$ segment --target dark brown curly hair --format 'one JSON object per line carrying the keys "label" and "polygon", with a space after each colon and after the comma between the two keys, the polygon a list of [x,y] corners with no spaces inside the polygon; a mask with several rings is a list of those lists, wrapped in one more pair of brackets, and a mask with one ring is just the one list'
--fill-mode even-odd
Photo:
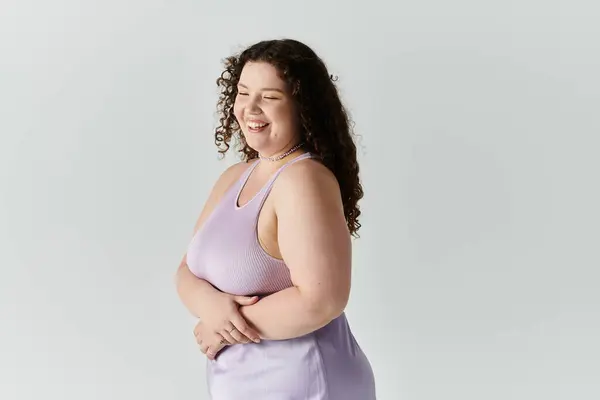
{"label": "dark brown curly hair", "polygon": [[258,156],[258,152],[248,146],[233,110],[237,92],[237,85],[244,65],[248,62],[267,62],[276,68],[290,90],[298,112],[305,149],[319,156],[321,161],[336,177],[340,187],[346,221],[351,235],[358,237],[357,232],[361,226],[358,220],[360,213],[358,202],[363,196],[363,191],[359,176],[359,168],[349,114],[340,99],[334,77],[330,75],[323,60],[307,45],[296,40],[287,39],[261,41],[247,48],[240,53],[226,58],[224,62],[225,69],[216,82],[220,89],[220,94],[217,106],[219,117],[219,125],[215,131],[215,142],[222,157],[229,150],[232,137],[236,138],[238,151],[245,162]]}

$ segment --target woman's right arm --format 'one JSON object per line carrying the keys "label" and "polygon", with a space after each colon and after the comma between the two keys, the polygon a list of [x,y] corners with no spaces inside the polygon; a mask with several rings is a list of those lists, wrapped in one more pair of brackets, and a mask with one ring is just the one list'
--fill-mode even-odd
{"label": "woman's right arm", "polygon": [[208,282],[195,276],[189,269],[186,262],[185,254],[175,274],[175,282],[177,293],[181,301],[190,313],[197,318],[203,319],[206,315],[211,303],[215,301],[215,296],[221,293]]}
{"label": "woman's right arm", "polygon": [[[177,293],[181,301],[191,314],[198,318],[203,319],[208,305],[210,305],[212,298],[218,291],[208,282],[202,279],[197,278],[189,269],[186,261],[187,257],[187,252],[183,257],[176,272],[174,277]],[[192,238],[202,226],[222,197],[234,175],[235,166],[228,168],[217,180],[210,193],[194,226]]]}
{"label": "woman's right arm", "polygon": [[[178,295],[185,306],[195,317],[200,318],[206,309],[206,305],[210,303],[211,297],[220,292],[208,282],[195,276],[189,269],[186,262],[187,254],[184,254],[174,277]],[[243,163],[237,163],[224,171],[219,177],[210,192],[208,197],[194,226],[192,238],[201,227],[220,201],[227,190],[235,181],[244,168]]]}
{"label": "woman's right arm", "polygon": [[[181,301],[191,314],[200,319],[213,330],[219,333],[231,342],[246,342],[250,340],[259,341],[259,334],[253,329],[249,327],[239,312],[239,305],[251,305],[256,302],[257,298],[242,296],[236,296],[219,291],[207,281],[199,278],[190,271],[186,262],[187,254],[182,259],[174,277],[177,293]],[[219,177],[210,194],[195,225],[192,236],[197,232],[222,198],[227,189],[236,181],[248,165],[242,162],[230,167]],[[230,333],[231,327],[237,327],[237,332]]]}

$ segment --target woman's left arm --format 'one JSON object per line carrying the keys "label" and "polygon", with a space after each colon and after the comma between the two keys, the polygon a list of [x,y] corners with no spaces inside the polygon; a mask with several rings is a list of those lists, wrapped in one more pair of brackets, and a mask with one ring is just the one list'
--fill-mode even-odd
{"label": "woman's left arm", "polygon": [[278,340],[298,337],[319,329],[341,314],[346,306],[349,297],[351,281],[351,239],[345,218],[338,184],[333,174],[322,165],[314,161],[308,161],[289,166],[279,177],[277,182],[279,186],[274,201],[278,224],[278,242],[281,254],[290,271],[294,286],[265,297],[253,305],[240,307],[241,315],[253,326],[264,339]]}

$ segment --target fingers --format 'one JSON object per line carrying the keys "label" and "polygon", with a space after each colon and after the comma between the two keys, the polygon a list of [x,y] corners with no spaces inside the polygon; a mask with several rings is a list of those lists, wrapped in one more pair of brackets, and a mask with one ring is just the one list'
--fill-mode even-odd
{"label": "fingers", "polygon": [[216,353],[211,346],[202,345],[200,348],[201,352],[206,355],[206,357],[210,359],[210,360],[214,360],[216,355]]}
{"label": "fingers", "polygon": [[208,347],[208,348],[205,354],[210,360],[214,360],[216,355],[216,352],[211,348],[213,347]]}
{"label": "fingers", "polygon": [[221,338],[219,342],[218,343],[207,346],[205,351],[203,351],[207,357],[211,360],[217,359],[216,358],[217,354],[226,346],[227,346],[227,341],[219,335],[215,335],[218,336],[215,338]]}
{"label": "fingers", "polygon": [[219,346],[215,351],[214,345],[209,345],[201,341],[200,340],[199,345],[200,351],[207,356],[208,359],[214,360],[216,356],[216,353],[224,346],[219,344],[220,348]]}
{"label": "fingers", "polygon": [[209,346],[205,343],[204,343],[200,340],[197,341],[197,342],[200,349],[202,353],[206,354],[208,350]]}
{"label": "fingers", "polygon": [[222,336],[216,333],[208,337],[203,340],[202,331],[195,335],[200,351],[207,356],[208,359],[214,360],[219,352],[228,344],[227,340]]}
{"label": "fingers", "polygon": [[236,303],[240,305],[247,306],[254,304],[258,301],[258,296],[250,296],[252,297],[244,296],[234,296],[233,298]]}
{"label": "fingers", "polygon": [[[245,336],[249,339],[256,343],[260,343],[260,338],[258,334],[254,329],[250,328],[244,319],[239,315],[231,321],[238,332]],[[233,332],[232,335],[233,337]]]}
{"label": "fingers", "polygon": [[203,333],[203,326],[202,322],[198,322],[195,326],[193,330],[193,333],[196,339],[196,342],[201,345]]}
{"label": "fingers", "polygon": [[230,336],[235,342],[236,343],[248,343],[252,340],[242,334],[236,327],[232,327],[232,329],[228,331],[226,331],[228,336]]}
{"label": "fingers", "polygon": [[207,350],[206,355],[210,360],[215,360],[220,351],[227,345],[225,339],[222,339],[218,344],[210,346]]}
{"label": "fingers", "polygon": [[229,344],[245,344],[250,342],[252,340],[240,333],[240,331],[234,326],[232,322],[230,322],[225,326],[227,327],[218,333],[225,338]]}
{"label": "fingers", "polygon": [[[230,331],[228,331],[224,329],[225,330],[220,331],[219,333],[227,343],[232,345],[240,342],[238,339],[231,334],[230,335]],[[245,340],[247,341],[242,343],[248,343],[248,339]]]}

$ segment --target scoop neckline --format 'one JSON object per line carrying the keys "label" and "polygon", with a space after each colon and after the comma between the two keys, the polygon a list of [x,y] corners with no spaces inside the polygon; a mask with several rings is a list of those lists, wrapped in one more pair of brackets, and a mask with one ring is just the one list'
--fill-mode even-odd
{"label": "scoop neckline", "polygon": [[236,196],[234,198],[234,210],[240,210],[246,207],[254,201],[265,189],[271,182],[279,173],[282,169],[290,163],[294,162],[303,157],[311,158],[312,154],[309,152],[305,152],[281,165],[269,178],[261,188],[244,204],[240,206],[239,201],[240,196],[243,189],[246,185],[255,168],[261,163],[261,159],[259,158],[245,171],[241,178],[241,182],[239,185]]}

